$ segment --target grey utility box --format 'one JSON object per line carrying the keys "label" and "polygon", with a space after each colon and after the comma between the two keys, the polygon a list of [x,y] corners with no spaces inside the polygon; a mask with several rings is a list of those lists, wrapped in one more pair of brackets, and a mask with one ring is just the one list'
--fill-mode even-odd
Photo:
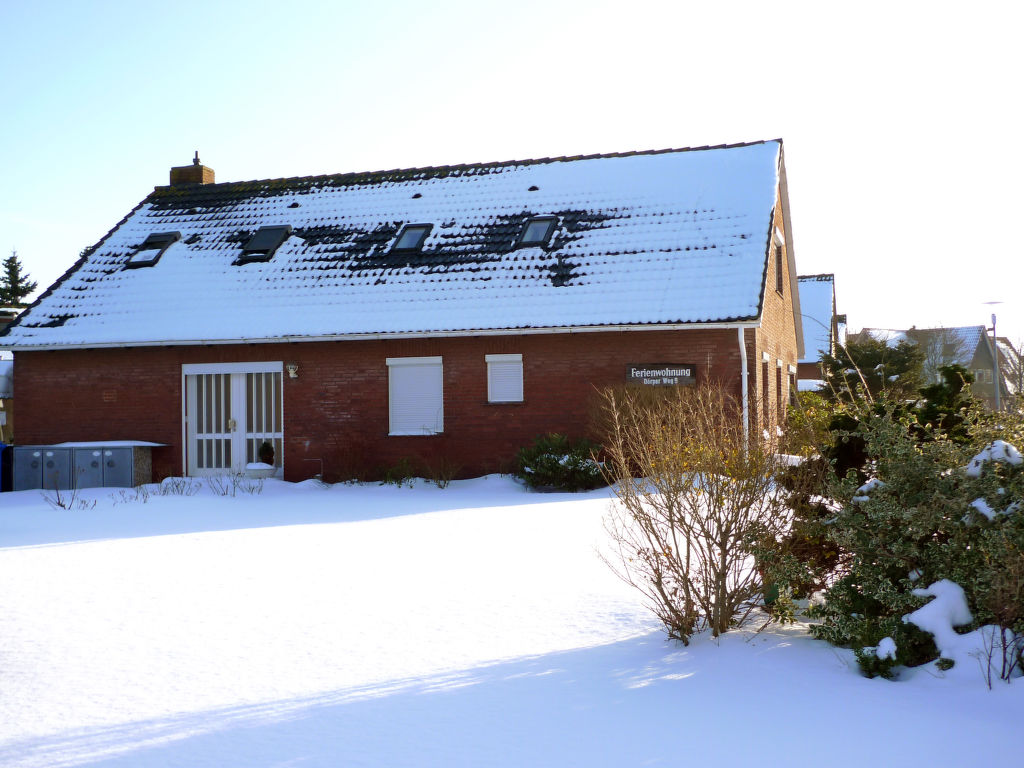
{"label": "grey utility box", "polygon": [[71,488],[73,479],[72,462],[72,453],[70,449],[51,446],[15,446],[13,452],[12,490],[67,490]]}
{"label": "grey utility box", "polygon": [[73,450],[75,476],[77,487],[103,487],[103,450],[98,447],[89,449],[79,448]]}
{"label": "grey utility box", "polygon": [[47,446],[15,446],[12,453],[11,490],[68,490],[72,488],[109,487],[132,487],[152,481],[151,449],[162,444],[139,441],[119,441],[112,444],[100,442],[69,443]]}
{"label": "grey utility box", "polygon": [[135,468],[138,463],[140,469],[150,466],[149,457],[149,448],[137,447],[118,447],[99,446],[84,448],[73,448],[76,484],[78,488],[99,487],[129,487],[149,481],[151,477],[151,471],[147,471],[135,483]]}

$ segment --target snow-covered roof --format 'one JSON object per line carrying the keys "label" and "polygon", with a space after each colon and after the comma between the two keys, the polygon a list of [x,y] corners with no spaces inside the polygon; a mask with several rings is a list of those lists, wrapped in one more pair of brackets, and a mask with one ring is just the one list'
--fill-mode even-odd
{"label": "snow-covered roof", "polygon": [[877,341],[881,341],[890,347],[895,347],[902,342],[909,341],[906,331],[895,329],[864,328],[859,332]]}
{"label": "snow-covered roof", "polygon": [[998,349],[1000,361],[999,367],[1003,374],[1003,382],[1009,394],[1019,394],[1016,378],[1012,372],[1019,372],[1024,361],[1017,348],[1007,337],[998,337]]}
{"label": "snow-covered roof", "polygon": [[[5,345],[15,348],[313,339],[385,334],[437,334],[536,329],[757,321],[760,313],[772,217],[781,170],[781,140],[733,146],[233,183],[157,188],[10,327]],[[275,225],[293,229],[269,261],[237,264],[243,247],[257,228]],[[548,247],[515,247],[525,224],[532,216],[555,216],[558,222]],[[125,267],[148,237],[158,233],[181,233],[152,266]],[[421,252],[395,252],[396,236],[409,224],[432,224]]]}
{"label": "snow-covered roof", "polygon": [[955,363],[969,368],[986,330],[983,325],[976,326],[924,328],[913,328],[905,330],[865,328],[860,332],[893,347],[904,341],[917,344],[921,344],[934,349],[935,362],[941,364]]}
{"label": "snow-covered roof", "polygon": [[930,329],[919,330],[917,333],[932,334],[934,338],[940,341],[944,341],[948,338],[952,345],[953,351],[952,360],[957,363],[969,368],[982,339],[986,334],[986,330],[983,325],[974,326]]}
{"label": "snow-covered roof", "polygon": [[819,362],[823,354],[833,354],[832,343],[833,319],[835,312],[834,289],[834,276],[830,274],[799,276],[798,281],[800,296],[800,307],[805,349],[804,355],[800,358],[800,362]]}

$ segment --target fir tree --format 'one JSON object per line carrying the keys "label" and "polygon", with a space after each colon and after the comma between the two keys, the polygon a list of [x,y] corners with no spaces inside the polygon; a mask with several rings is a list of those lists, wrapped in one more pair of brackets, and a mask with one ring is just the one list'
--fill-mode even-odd
{"label": "fir tree", "polygon": [[828,386],[826,396],[833,400],[855,402],[865,399],[873,399],[883,394],[897,400],[908,397],[915,397],[923,381],[924,352],[919,345],[912,342],[902,341],[892,346],[866,335],[851,335],[837,351],[835,357],[826,354],[821,357]]}
{"label": "fir tree", "polygon": [[28,275],[22,271],[22,266],[15,250],[12,250],[12,254],[3,261],[3,269],[0,275],[0,305],[9,305],[18,306],[22,305],[23,299],[33,292],[37,288],[37,283],[28,279]]}

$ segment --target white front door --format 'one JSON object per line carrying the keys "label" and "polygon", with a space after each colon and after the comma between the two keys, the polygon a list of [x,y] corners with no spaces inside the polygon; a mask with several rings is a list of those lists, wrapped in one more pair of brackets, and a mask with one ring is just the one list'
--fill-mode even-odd
{"label": "white front door", "polygon": [[259,460],[259,448],[266,441],[274,447],[274,462],[280,473],[283,465],[282,363],[183,365],[185,389],[184,418],[186,441],[186,464],[189,476],[244,472],[246,464]]}

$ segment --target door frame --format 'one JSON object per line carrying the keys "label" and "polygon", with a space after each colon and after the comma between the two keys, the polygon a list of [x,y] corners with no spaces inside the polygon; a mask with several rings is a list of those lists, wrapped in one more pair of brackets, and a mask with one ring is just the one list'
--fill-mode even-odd
{"label": "door frame", "polygon": [[[187,377],[191,375],[216,374],[281,373],[281,416],[282,436],[284,432],[283,390],[285,377],[283,361],[258,361],[254,362],[181,364],[181,417],[182,439],[182,475],[189,476],[189,415],[187,406],[189,397]],[[283,455],[277,458],[278,466],[283,469]],[[240,428],[244,443],[245,424],[241,423]]]}

